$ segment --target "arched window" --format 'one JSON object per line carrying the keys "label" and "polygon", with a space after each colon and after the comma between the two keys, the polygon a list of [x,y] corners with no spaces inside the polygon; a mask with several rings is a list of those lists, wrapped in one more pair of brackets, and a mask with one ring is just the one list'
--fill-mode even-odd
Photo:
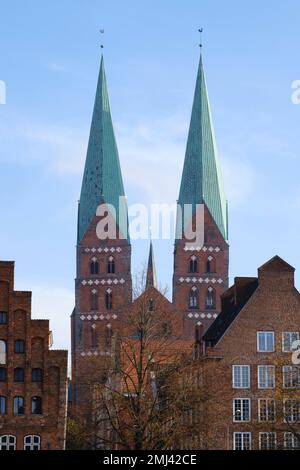
{"label": "arched window", "polygon": [[20,339],[15,341],[14,350],[15,353],[25,353],[25,341]]}
{"label": "arched window", "polygon": [[42,382],[43,376],[43,372],[41,368],[33,368],[32,371],[32,376],[31,378],[32,382]]}
{"label": "arched window", "polygon": [[206,309],[212,309],[212,310],[216,308],[215,301],[216,297],[215,295],[215,291],[212,287],[208,288],[206,295]]}
{"label": "arched window", "polygon": [[198,260],[196,256],[192,256],[189,261],[189,273],[198,273]]}
{"label": "arched window", "polygon": [[97,347],[97,339],[96,324],[92,324],[91,327],[91,347],[92,349],[96,349]]}
{"label": "arched window", "polygon": [[4,435],[0,436],[0,450],[16,450],[16,437],[12,435]]}
{"label": "arched window", "polygon": [[107,289],[106,293],[105,294],[105,305],[107,310],[111,310],[112,308],[112,293],[111,289]]}
{"label": "arched window", "polygon": [[199,308],[199,296],[197,286],[196,288],[195,286],[191,288],[189,296],[189,308],[195,309]]}
{"label": "arched window", "polygon": [[38,396],[33,396],[31,400],[31,414],[39,415],[42,414],[42,398]]}
{"label": "arched window", "polygon": [[91,293],[90,300],[90,304],[91,310],[98,310],[98,294],[96,290],[93,290]]}
{"label": "arched window", "polygon": [[4,396],[0,396],[0,415],[5,415],[6,413],[6,397]]}
{"label": "arched window", "polygon": [[111,324],[109,324],[106,326],[105,337],[105,343],[106,349],[110,349],[111,347],[112,336],[113,332],[112,333],[112,328]]}
{"label": "arched window", "polygon": [[22,368],[15,368],[14,371],[14,381],[17,382],[24,382],[24,369]]}
{"label": "arched window", "polygon": [[6,368],[0,367],[0,382],[5,382],[7,379],[7,372]]}
{"label": "arched window", "polygon": [[24,437],[24,450],[40,450],[41,446],[41,439],[39,435],[28,435]]}
{"label": "arched window", "polygon": [[15,396],[13,400],[13,414],[16,416],[25,414],[24,413],[24,398],[21,396]]}
{"label": "arched window", "polygon": [[95,275],[99,274],[99,263],[96,257],[93,257],[90,262],[90,273],[91,275]]}
{"label": "arched window", "polygon": [[149,311],[154,311],[154,300],[153,299],[149,299]]}
{"label": "arched window", "polygon": [[215,273],[216,271],[215,263],[215,259],[211,256],[209,256],[206,261],[206,273],[210,274],[211,273]]}
{"label": "arched window", "polygon": [[195,342],[198,343],[200,342],[202,335],[203,328],[202,327],[202,323],[200,322],[198,322],[195,327]]}
{"label": "arched window", "polygon": [[108,259],[107,269],[107,273],[112,274],[116,273],[115,272],[115,263],[113,255],[112,257],[111,255]]}
{"label": "arched window", "polygon": [[0,340],[0,364],[6,364],[6,342],[4,340]]}

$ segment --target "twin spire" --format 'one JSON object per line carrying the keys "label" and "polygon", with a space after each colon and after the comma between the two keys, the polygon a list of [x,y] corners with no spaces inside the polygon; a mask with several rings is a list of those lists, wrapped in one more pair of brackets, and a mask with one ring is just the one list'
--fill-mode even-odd
{"label": "twin spire", "polygon": [[[105,73],[103,56],[102,55],[95,100],[84,172],[79,205],[78,224],[78,243],[80,242],[93,219],[100,203],[112,204],[116,211],[117,223],[119,220],[119,197],[124,197],[124,189],[117,146],[113,126],[110,108],[106,77]],[[121,226],[120,229],[123,233],[128,233],[127,227]],[[123,223],[127,223],[127,217]]]}
{"label": "twin spire", "polygon": [[[178,203],[182,205],[191,203],[196,211],[196,204],[204,203],[209,211],[225,241],[228,237],[227,218],[227,206],[223,188],[221,173],[205,78],[202,57],[200,57],[193,105],[186,150]],[[95,215],[98,205],[104,202],[111,204],[115,207],[117,219],[119,223],[119,197],[124,195],[124,189],[117,146],[111,116],[103,56],[102,55],[87,153],[80,198],[78,218],[78,244],[83,237]],[[154,266],[152,242],[151,244],[148,265]],[[125,216],[124,226],[119,227],[122,232],[128,231],[128,221]],[[154,282],[154,268],[152,281],[149,269],[149,282]]]}

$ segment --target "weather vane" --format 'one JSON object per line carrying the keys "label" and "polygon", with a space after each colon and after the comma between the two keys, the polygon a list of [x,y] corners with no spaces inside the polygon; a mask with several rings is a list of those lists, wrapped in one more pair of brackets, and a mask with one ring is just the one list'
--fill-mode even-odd
{"label": "weather vane", "polygon": [[198,31],[200,35],[200,43],[199,45],[201,51],[203,46],[202,42],[202,38],[203,28],[200,28]]}
{"label": "weather vane", "polygon": [[[101,35],[104,34],[104,29],[100,29],[100,33]],[[104,47],[103,43],[102,42],[100,47],[101,47],[102,50]]]}

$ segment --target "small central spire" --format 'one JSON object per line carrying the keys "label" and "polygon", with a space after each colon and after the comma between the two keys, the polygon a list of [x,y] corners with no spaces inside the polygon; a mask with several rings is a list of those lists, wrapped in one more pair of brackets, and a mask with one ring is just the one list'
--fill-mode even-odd
{"label": "small central spire", "polygon": [[152,239],[151,238],[150,243],[149,254],[147,270],[146,285],[146,289],[150,287],[158,288],[157,287],[157,281],[155,263],[154,259],[154,255]]}

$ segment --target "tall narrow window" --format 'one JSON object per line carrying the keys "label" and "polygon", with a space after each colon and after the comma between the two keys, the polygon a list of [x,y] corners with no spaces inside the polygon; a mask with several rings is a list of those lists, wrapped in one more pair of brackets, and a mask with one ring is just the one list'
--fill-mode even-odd
{"label": "tall narrow window", "polygon": [[108,258],[107,271],[110,274],[114,274],[115,272],[115,263],[114,258],[115,257],[111,256]]}
{"label": "tall narrow window", "polygon": [[215,259],[211,256],[209,256],[206,261],[206,273],[208,274],[212,274],[216,272],[215,261]]}
{"label": "tall narrow window", "polygon": [[90,299],[91,309],[92,310],[98,310],[98,294],[96,290],[93,290],[91,293]]}
{"label": "tall narrow window", "polygon": [[24,450],[40,450],[41,446],[41,439],[39,435],[28,435],[24,437]]}
{"label": "tall narrow window", "polygon": [[96,257],[93,257],[90,262],[90,273],[91,275],[95,275],[99,274],[99,263]]}
{"label": "tall narrow window", "polygon": [[105,343],[106,349],[110,349],[111,348],[112,334],[112,328],[111,324],[109,324],[106,326],[105,337]]}
{"label": "tall narrow window", "polygon": [[111,310],[112,308],[112,293],[111,289],[107,289],[107,290],[105,294],[105,305],[107,310]]}
{"label": "tall narrow window", "polygon": [[21,396],[15,396],[13,400],[13,412],[15,416],[22,415],[24,414],[24,398]]}
{"label": "tall narrow window", "polygon": [[211,287],[209,287],[206,294],[206,309],[214,310],[216,307],[216,299],[215,290]]}
{"label": "tall narrow window", "polygon": [[96,349],[97,347],[97,339],[96,324],[93,323],[91,326],[91,345],[92,349]]}
{"label": "tall narrow window", "polygon": [[195,286],[191,288],[189,296],[189,308],[194,309],[200,308],[199,307],[199,296],[197,286],[196,288]]}
{"label": "tall narrow window", "polygon": [[0,396],[0,415],[5,415],[6,413],[6,397],[4,396]]}
{"label": "tall narrow window", "polygon": [[6,342],[4,340],[0,340],[0,364],[6,364]]}
{"label": "tall narrow window", "polygon": [[198,261],[196,256],[192,256],[189,261],[189,272],[192,273],[198,273]]}
{"label": "tall narrow window", "polygon": [[15,341],[14,350],[15,353],[25,353],[25,341],[20,339]]}
{"label": "tall narrow window", "polygon": [[38,415],[42,414],[42,398],[38,396],[33,396],[31,400],[31,413],[34,414],[38,414]]}

